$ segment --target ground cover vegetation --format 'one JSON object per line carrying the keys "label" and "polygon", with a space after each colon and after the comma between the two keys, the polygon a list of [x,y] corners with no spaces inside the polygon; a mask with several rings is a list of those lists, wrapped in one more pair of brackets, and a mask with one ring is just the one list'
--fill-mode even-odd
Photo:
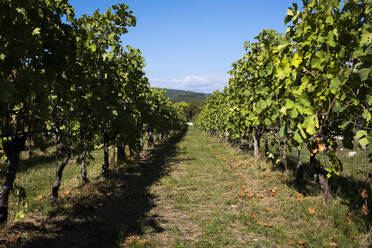
{"label": "ground cover vegetation", "polygon": [[[66,166],[60,197],[56,203],[50,203],[50,184],[55,180],[55,161],[48,161],[47,157],[40,158],[34,157],[35,167],[22,166],[17,183],[27,188],[27,200],[30,206],[25,210],[26,217],[1,230],[0,235],[0,244],[6,247],[370,247],[371,238],[365,216],[360,213],[363,196],[356,190],[366,186],[356,179],[365,177],[356,171],[354,164],[358,163],[363,171],[369,166],[364,151],[358,151],[357,156],[348,157],[347,152],[343,151],[344,171],[337,179],[339,188],[331,188],[335,198],[328,204],[323,200],[323,196],[313,180],[307,184],[306,190],[300,191],[296,188],[294,170],[290,162],[286,173],[279,167],[273,167],[271,162],[263,158],[255,159],[251,152],[244,152],[194,127],[189,127],[187,132],[181,132],[162,143],[156,143],[146,148],[139,157],[128,157],[127,162],[113,165],[106,178],[100,177],[103,154],[100,150],[92,153],[96,159],[89,165],[88,175],[91,183],[83,184],[78,174],[80,166]],[[16,195],[11,194],[12,216],[15,215],[18,202]],[[28,157],[27,150],[22,155]]]}

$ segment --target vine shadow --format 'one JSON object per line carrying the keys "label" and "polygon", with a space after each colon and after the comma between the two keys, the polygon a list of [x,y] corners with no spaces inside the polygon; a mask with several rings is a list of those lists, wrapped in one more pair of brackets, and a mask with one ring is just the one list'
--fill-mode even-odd
{"label": "vine shadow", "polygon": [[[372,197],[365,199],[361,198],[361,193],[364,189],[368,196],[372,195],[371,182],[360,180],[351,176],[332,175],[328,182],[331,189],[332,197],[339,197],[341,199],[341,204],[348,206],[350,212],[355,216],[356,216],[355,221],[359,223],[360,231],[365,231],[369,229],[372,222]],[[296,159],[291,156],[288,159],[288,170],[294,175],[286,178],[285,183],[290,187],[295,188],[297,192],[305,195],[315,196],[323,194],[313,175],[314,175],[314,171],[310,166],[309,162],[304,162],[303,165],[304,172],[303,183],[299,185],[296,181]],[[368,213],[365,217],[361,212],[361,211],[365,203]],[[278,169],[282,171],[282,168]]]}
{"label": "vine shadow", "polygon": [[[56,158],[56,156],[55,152],[51,152],[53,153],[35,155],[30,158],[25,159],[23,158],[20,159],[18,172],[17,173],[27,172],[29,170],[47,167],[49,167],[53,165],[55,166]],[[4,181],[6,174],[6,169],[5,171],[6,166],[4,161],[3,163],[5,164],[1,164],[1,165],[3,169],[0,169],[0,181]],[[56,159],[60,159],[61,156],[60,156]]]}
{"label": "vine shadow", "polygon": [[[358,216],[357,220],[366,231],[372,226],[372,200],[371,195],[372,191],[371,188],[371,184],[365,181],[359,180],[351,176],[340,176],[334,175],[330,178],[329,183],[331,187],[332,195],[340,197],[342,200],[341,204],[347,205],[349,207],[349,211],[355,216]],[[368,213],[365,217],[362,213],[364,203],[367,208]],[[362,192],[364,189],[368,196],[367,200],[362,198]]]}
{"label": "vine shadow", "polygon": [[170,162],[184,153],[176,148],[176,144],[181,141],[187,130],[172,137],[164,144],[157,144],[149,151],[148,156],[137,162],[133,162],[123,166],[112,167],[105,180],[98,180],[80,188],[83,192],[86,187],[95,192],[71,197],[72,207],[68,208],[58,203],[49,214],[48,219],[19,222],[12,226],[8,232],[28,233],[29,239],[9,244],[5,247],[26,247],[30,248],[37,247],[51,247],[55,248],[62,247],[122,247],[122,243],[127,237],[143,235],[145,230],[157,233],[165,231],[161,226],[162,216],[148,215],[149,211],[155,207],[155,195],[150,191],[150,187],[172,171]]}
{"label": "vine shadow", "polygon": [[[36,168],[40,168],[50,166],[50,164],[54,163],[54,166],[56,161],[56,153],[54,152],[51,153],[38,155],[34,155],[30,158],[26,159],[21,159],[20,162],[19,172],[26,172],[29,170]],[[59,159],[63,156],[61,155],[57,157],[57,159]]]}

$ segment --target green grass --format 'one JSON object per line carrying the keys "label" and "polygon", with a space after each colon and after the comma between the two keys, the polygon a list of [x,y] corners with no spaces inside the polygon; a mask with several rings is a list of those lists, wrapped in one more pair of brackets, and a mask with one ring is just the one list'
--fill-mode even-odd
{"label": "green grass", "polygon": [[[102,159],[100,150],[95,154],[96,160],[90,166],[88,171],[92,182],[85,186],[80,186],[79,166],[73,163],[66,167],[61,190],[64,194],[57,204],[49,204],[49,194],[55,175],[55,162],[47,159],[45,164],[38,163],[20,172],[18,183],[27,189],[27,198],[30,203],[25,220],[15,224],[10,222],[2,233],[9,236],[22,233],[22,240],[16,245],[26,247],[35,247],[64,242],[65,245],[78,243],[80,247],[288,247],[301,245],[305,247],[352,247],[369,247],[372,243],[372,237],[367,217],[361,214],[358,203],[362,200],[356,190],[363,186],[371,187],[364,177],[365,172],[359,173],[350,166],[357,158],[358,164],[368,169],[369,164],[363,164],[364,157],[361,151],[357,157],[345,159],[345,171],[331,183],[340,182],[344,186],[335,189],[333,201],[327,205],[316,185],[309,183],[310,194],[301,195],[295,188],[293,172],[283,172],[264,160],[252,158],[248,152],[240,152],[228,145],[208,136],[192,126],[184,136],[179,135],[163,145],[157,145],[142,155],[141,160],[113,167],[108,179],[104,180],[98,176]],[[41,201],[33,200],[40,195],[45,196]],[[11,217],[15,214],[16,208],[12,207]],[[12,205],[17,200],[13,196]],[[40,220],[41,224],[34,220]]]}
{"label": "green grass", "polygon": [[[241,153],[192,127],[183,141],[177,145],[178,150],[182,151],[179,158],[175,163],[170,176],[162,178],[159,185],[154,186],[152,190],[155,194],[162,196],[153,212],[166,210],[163,214],[169,216],[167,221],[178,228],[169,230],[171,237],[178,237],[175,241],[189,247],[282,247],[292,243],[306,241],[304,246],[313,247],[328,247],[336,243],[341,247],[350,247],[367,246],[371,240],[370,233],[358,229],[359,222],[353,222],[349,224],[346,217],[350,208],[344,204],[345,199],[336,196],[330,205],[326,205],[319,190],[314,190],[314,193],[302,197],[303,200],[297,200],[297,190],[291,182],[295,179],[291,173],[283,173],[279,170],[274,170],[272,165],[262,160],[254,160],[248,153]],[[265,198],[257,198],[241,197],[237,194],[246,191],[253,194],[261,193]],[[243,165],[233,169],[228,166],[243,161]],[[164,241],[158,239],[160,247],[168,245],[168,240]],[[277,187],[278,195],[272,196],[271,190]],[[150,233],[143,236],[148,239],[152,238],[157,239]],[[315,214],[310,214],[308,208],[315,209]],[[249,162],[252,166],[246,166],[244,162]],[[175,220],[172,216],[179,216]],[[174,206],[171,210],[168,206]]]}
{"label": "green grass", "polygon": [[[60,159],[56,160],[53,147],[51,147],[46,152],[34,151],[33,157],[29,160],[26,152],[22,152],[21,155],[20,169],[15,180],[15,184],[26,189],[26,198],[20,203],[16,194],[12,193],[9,199],[10,203],[9,222],[13,221],[16,213],[21,210],[25,211],[26,216],[31,213],[39,212],[41,214],[47,214],[55,208],[55,207],[50,201],[51,190],[56,178],[56,171],[58,168],[56,161],[60,162]],[[80,165],[77,164],[73,157],[65,168],[63,175],[61,186],[59,191],[60,199],[59,204],[62,204],[75,194],[74,189],[82,184],[80,177]],[[92,161],[88,169],[88,178],[97,178],[99,175],[101,166],[100,166],[103,156],[101,151],[94,152],[95,161]],[[24,203],[27,203],[28,207],[24,208]]]}

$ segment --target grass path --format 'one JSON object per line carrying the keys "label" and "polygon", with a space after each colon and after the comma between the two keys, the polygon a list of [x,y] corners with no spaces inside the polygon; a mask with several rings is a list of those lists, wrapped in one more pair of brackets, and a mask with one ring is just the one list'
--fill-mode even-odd
{"label": "grass path", "polygon": [[[80,186],[76,177],[66,178],[63,184],[69,186],[67,194],[63,195],[56,205],[50,205],[46,200],[40,200],[39,208],[33,203],[35,213],[30,215],[23,220],[4,229],[0,238],[0,246],[9,247],[196,247],[366,247],[371,243],[371,234],[362,234],[348,213],[349,209],[342,199],[336,198],[329,206],[325,205],[322,195],[314,188],[309,195],[301,195],[293,186],[293,176],[274,169],[272,165],[260,160],[254,160],[248,153],[241,153],[194,128],[190,127],[186,134],[174,137],[166,144],[156,146],[145,154],[141,160],[112,168],[108,180],[97,178],[87,185]],[[90,170],[95,172],[99,171],[99,161],[91,165]],[[44,210],[39,210],[40,206],[44,206]]]}
{"label": "grass path", "polygon": [[[172,169],[169,175],[161,178],[159,182],[151,187],[151,193],[156,196],[154,201],[155,206],[147,215],[156,216],[155,220],[164,231],[159,232],[149,227],[144,228],[145,233],[133,240],[148,240],[151,245],[162,247],[279,247],[304,245],[306,247],[359,247],[359,240],[363,246],[368,246],[364,236],[358,240],[357,231],[353,223],[348,223],[347,217],[348,211],[347,207],[336,201],[329,206],[325,205],[321,194],[304,196],[297,192],[291,183],[293,179],[291,175],[285,175],[280,171],[272,171],[272,166],[261,161],[256,161],[247,154],[237,152],[229,146],[225,145],[192,127],[177,147],[179,155],[170,163]],[[141,243],[136,241],[137,245]]]}

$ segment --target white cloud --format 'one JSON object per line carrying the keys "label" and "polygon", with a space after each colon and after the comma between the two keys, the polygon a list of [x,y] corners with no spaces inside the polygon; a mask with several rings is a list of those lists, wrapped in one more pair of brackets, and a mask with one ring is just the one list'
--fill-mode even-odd
{"label": "white cloud", "polygon": [[228,82],[229,76],[228,74],[206,74],[208,75],[194,76],[186,76],[181,78],[165,79],[150,78],[151,86],[155,87],[164,88],[184,90],[195,91],[197,92],[210,93],[216,90],[223,90],[224,86],[227,86]]}

